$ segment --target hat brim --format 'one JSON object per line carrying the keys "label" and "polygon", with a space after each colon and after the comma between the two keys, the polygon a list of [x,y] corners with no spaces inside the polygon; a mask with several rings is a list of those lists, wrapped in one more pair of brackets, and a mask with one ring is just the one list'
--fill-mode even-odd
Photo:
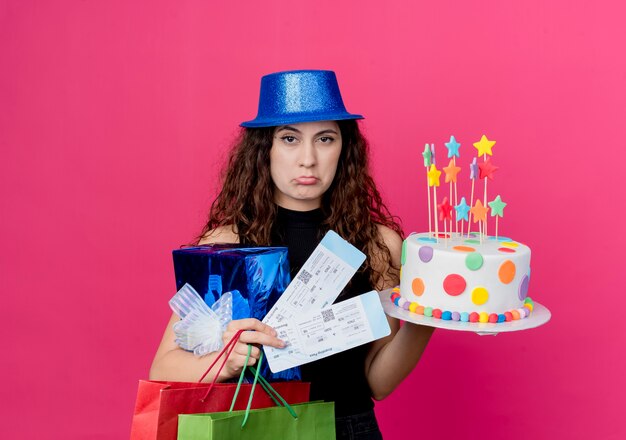
{"label": "hat brim", "polygon": [[272,118],[256,118],[253,120],[243,122],[239,125],[246,128],[253,128],[272,127],[290,124],[310,122],[325,121],[351,120],[360,119],[364,119],[363,115],[346,113],[329,113],[323,114],[318,113],[314,114],[302,114],[284,115],[280,117]]}

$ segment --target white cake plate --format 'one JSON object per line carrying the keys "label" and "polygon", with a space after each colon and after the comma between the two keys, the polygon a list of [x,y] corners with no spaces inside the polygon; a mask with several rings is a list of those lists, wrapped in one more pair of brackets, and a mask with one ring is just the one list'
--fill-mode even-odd
{"label": "white cake plate", "polygon": [[446,320],[416,314],[398,307],[390,301],[391,289],[387,289],[379,292],[380,299],[384,310],[387,315],[396,318],[409,322],[443,329],[474,332],[480,335],[496,335],[500,333],[517,331],[531,329],[542,325],[548,322],[551,317],[551,312],[544,306],[534,301],[533,310],[529,317],[522,319],[513,321],[498,323],[475,323],[458,321]]}

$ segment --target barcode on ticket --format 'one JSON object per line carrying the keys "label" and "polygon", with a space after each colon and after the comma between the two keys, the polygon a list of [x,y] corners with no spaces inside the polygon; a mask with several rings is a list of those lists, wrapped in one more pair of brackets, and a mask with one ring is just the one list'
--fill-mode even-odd
{"label": "barcode on ticket", "polygon": [[305,285],[308,284],[308,283],[312,277],[312,274],[307,271],[303,269],[302,269],[298,275],[298,279],[300,279]]}
{"label": "barcode on ticket", "polygon": [[335,319],[335,317],[332,309],[325,309],[327,310],[322,310],[323,323],[324,321],[325,323]]}

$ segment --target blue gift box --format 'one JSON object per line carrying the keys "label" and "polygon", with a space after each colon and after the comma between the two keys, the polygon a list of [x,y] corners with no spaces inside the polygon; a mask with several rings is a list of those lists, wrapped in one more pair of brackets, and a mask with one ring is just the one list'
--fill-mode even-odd
{"label": "blue gift box", "polygon": [[[286,247],[243,247],[231,244],[216,244],[184,248],[173,251],[173,256],[177,291],[188,282],[210,307],[224,292],[233,292],[233,320],[251,317],[262,320],[284,291],[291,280]],[[265,362],[260,373],[269,380],[300,380],[300,371],[296,368],[273,374]]]}

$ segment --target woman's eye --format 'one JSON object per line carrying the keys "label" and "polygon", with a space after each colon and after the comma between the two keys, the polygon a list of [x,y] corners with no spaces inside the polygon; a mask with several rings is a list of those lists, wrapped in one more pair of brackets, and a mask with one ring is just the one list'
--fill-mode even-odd
{"label": "woman's eye", "polygon": [[297,141],[296,137],[287,135],[283,136],[280,138],[286,143],[291,144],[296,142]]}
{"label": "woman's eye", "polygon": [[330,143],[334,141],[334,138],[326,136],[319,138],[320,142],[325,143]]}

